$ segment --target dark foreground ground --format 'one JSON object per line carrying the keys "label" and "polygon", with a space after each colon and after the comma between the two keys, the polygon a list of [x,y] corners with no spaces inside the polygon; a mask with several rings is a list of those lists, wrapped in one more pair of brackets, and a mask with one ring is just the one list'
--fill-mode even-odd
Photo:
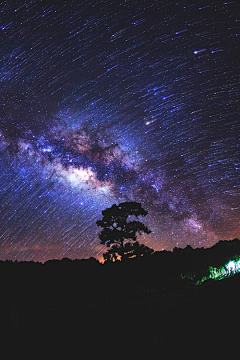
{"label": "dark foreground ground", "polygon": [[200,286],[185,287],[175,292],[158,294],[131,296],[100,302],[93,301],[83,304],[74,303],[74,299],[69,299],[69,303],[11,303],[3,301],[0,308],[1,339],[0,356],[1,360],[14,359],[134,359],[223,359],[240,360],[240,338],[239,334],[240,314],[240,275],[228,279],[212,282],[207,282]]}

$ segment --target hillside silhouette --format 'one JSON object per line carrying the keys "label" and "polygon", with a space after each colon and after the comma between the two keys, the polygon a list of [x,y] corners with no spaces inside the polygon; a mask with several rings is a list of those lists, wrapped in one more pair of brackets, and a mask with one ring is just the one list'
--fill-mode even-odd
{"label": "hillside silhouette", "polygon": [[[209,267],[219,268],[240,257],[240,240],[235,239],[231,241],[221,241],[209,249],[192,249],[189,245],[184,249],[175,248],[172,252],[168,251],[156,252],[149,256],[143,256],[116,262],[107,261],[103,264],[94,258],[78,260],[67,259],[47,261],[46,263],[0,261],[0,288],[1,350],[4,359],[46,359],[75,358],[76,354],[85,359],[95,357],[107,359],[147,358],[172,359],[177,356],[192,359],[227,359],[230,351],[232,359],[238,359],[239,345],[237,333],[234,329],[239,320],[239,302],[240,274],[223,278],[220,282],[209,278]],[[231,271],[226,275],[234,275]],[[202,277],[206,280],[201,283]]]}

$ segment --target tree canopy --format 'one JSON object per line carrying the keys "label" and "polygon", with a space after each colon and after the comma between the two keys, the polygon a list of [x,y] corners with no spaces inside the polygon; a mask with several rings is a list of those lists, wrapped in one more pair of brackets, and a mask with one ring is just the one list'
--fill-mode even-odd
{"label": "tree canopy", "polygon": [[[145,216],[149,213],[141,207],[141,203],[135,202],[123,202],[118,205],[114,204],[111,208],[108,208],[102,211],[103,219],[96,222],[98,226],[103,227],[99,235],[101,243],[106,245],[110,248],[108,252],[104,254],[104,258],[113,261],[119,257],[122,258],[130,257],[130,252],[134,256],[139,256],[150,253],[151,249],[147,247],[144,250],[144,245],[140,245],[137,241],[137,233],[141,235],[142,233],[150,234],[151,230],[140,221],[138,219],[139,216]],[[137,218],[137,220],[130,220],[133,218]],[[134,241],[134,245],[130,243]]]}

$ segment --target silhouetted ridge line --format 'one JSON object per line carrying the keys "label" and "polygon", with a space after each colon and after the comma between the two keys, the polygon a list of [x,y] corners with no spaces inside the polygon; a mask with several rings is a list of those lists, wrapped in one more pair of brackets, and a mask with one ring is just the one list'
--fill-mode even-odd
{"label": "silhouetted ridge line", "polygon": [[[200,284],[203,280],[219,278],[234,274],[233,267],[236,266],[236,273],[240,267],[240,242],[238,238],[231,241],[222,241],[210,248],[201,248],[193,249],[190,245],[183,249],[175,248],[173,252],[167,251],[155,252],[149,256],[145,256],[113,262],[108,261],[102,264],[94,258],[78,260],[71,260],[67,258],[60,260],[52,260],[45,263],[0,261],[0,297],[1,301],[20,302],[69,302],[84,303],[102,301],[110,298],[115,299],[148,294],[160,294],[164,292]],[[220,272],[218,276],[217,268]]]}

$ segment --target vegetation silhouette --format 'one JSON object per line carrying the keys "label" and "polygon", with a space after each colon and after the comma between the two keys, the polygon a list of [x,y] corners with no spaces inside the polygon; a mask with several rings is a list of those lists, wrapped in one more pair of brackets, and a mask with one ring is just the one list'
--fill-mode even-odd
{"label": "vegetation silhouette", "polygon": [[133,243],[128,242],[121,247],[114,245],[105,253],[103,255],[104,260],[106,261],[110,261],[114,262],[118,260],[119,259],[123,260],[124,259],[130,259],[135,257],[144,256],[149,256],[153,254],[154,250],[143,244],[139,244],[139,243],[140,242],[136,241]]}
{"label": "vegetation silhouette", "polygon": [[[140,245],[137,239],[137,233],[141,234],[145,233],[150,235],[151,231],[142,222],[138,221],[139,216],[145,216],[149,213],[141,207],[141,203],[135,202],[123,202],[118,205],[114,204],[111,208],[108,208],[102,211],[103,218],[95,223],[102,228],[99,236],[101,243],[106,245],[110,248],[103,256],[105,260],[115,261],[118,259],[123,260],[137,256],[150,255],[155,251],[142,244]],[[137,220],[128,220],[131,216],[137,218]]]}
{"label": "vegetation silhouette", "polygon": [[[176,248],[172,251],[156,251],[149,256],[137,256],[125,261],[107,261],[103,264],[94,258],[77,260],[64,259],[60,260],[51,260],[44,263],[0,261],[0,309],[1,359],[59,359],[74,358],[81,350],[81,356],[86,359],[98,357],[103,354],[105,359],[120,359],[132,357],[140,359],[155,358],[172,360],[180,356],[186,359],[211,359],[213,352],[216,359],[228,359],[230,353],[233,360],[239,359],[239,334],[234,329],[240,320],[239,303],[240,273],[220,281],[208,280],[195,287],[195,280],[205,274],[209,266],[218,267],[234,259],[238,261],[240,254],[240,239],[221,241],[209,249],[193,249],[190,245],[183,249]],[[129,341],[119,341],[126,332],[134,334]],[[126,244],[133,251],[142,247],[136,242]],[[195,275],[194,282],[188,275]]]}

